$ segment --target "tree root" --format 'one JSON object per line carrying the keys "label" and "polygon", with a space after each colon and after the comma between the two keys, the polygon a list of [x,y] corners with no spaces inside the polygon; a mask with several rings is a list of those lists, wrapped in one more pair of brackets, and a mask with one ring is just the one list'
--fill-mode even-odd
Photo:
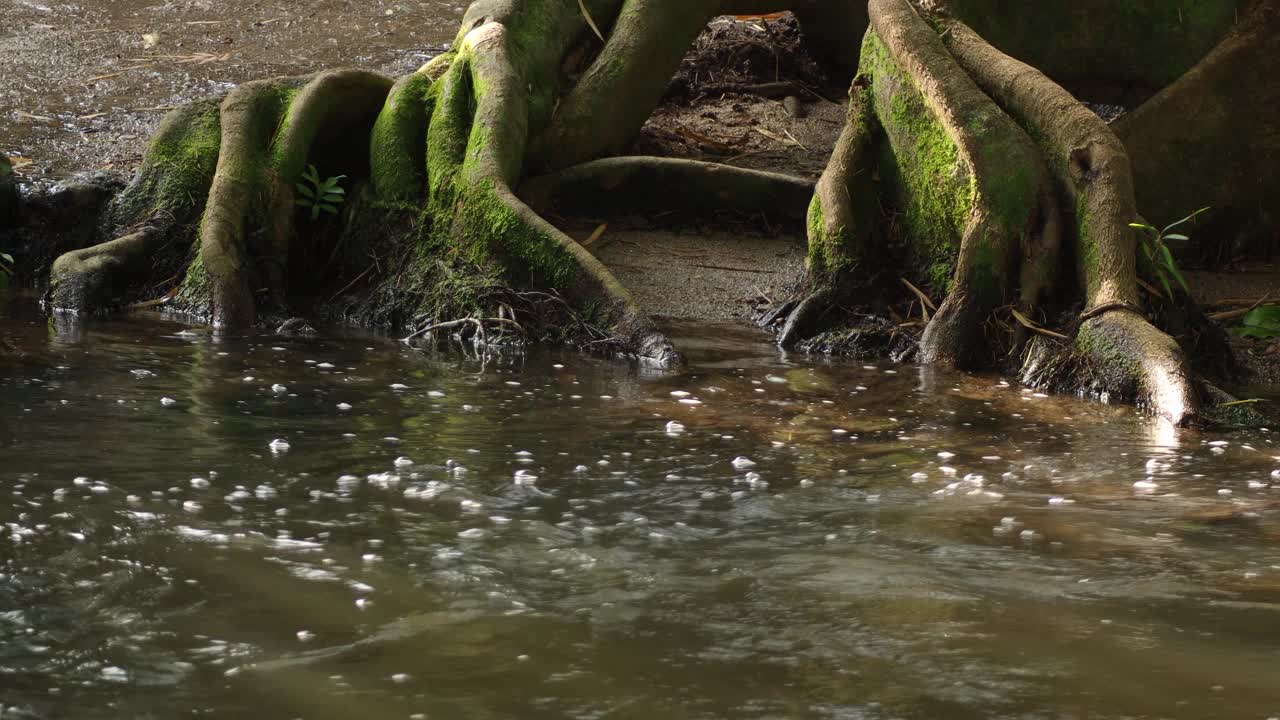
{"label": "tree root", "polygon": [[132,289],[132,285],[149,270],[151,257],[165,240],[165,233],[154,227],[145,226],[135,232],[108,242],[64,254],[56,259],[51,270],[51,304],[56,311],[74,313],[87,308],[97,308],[120,303]]}
{"label": "tree root", "polygon": [[[908,237],[919,265],[943,263],[955,267],[947,296],[926,328],[920,346],[922,361],[972,369],[982,365],[990,353],[983,331],[986,318],[1014,294],[1014,280],[1023,250],[1040,245],[1037,239],[1043,232],[1040,200],[1047,196],[1048,174],[1027,134],[1000,111],[953,60],[938,35],[905,0],[872,0],[869,4],[872,32],[862,70],[874,76],[872,97],[902,175],[900,203],[906,208]],[[943,278],[930,278],[936,291]]]}
{"label": "tree root", "polygon": [[[675,364],[680,357],[669,341],[635,303],[630,294],[591,253],[542,218],[515,196],[510,187],[519,180],[528,140],[528,104],[520,100],[528,95],[511,60],[506,26],[493,18],[466,32],[454,65],[441,81],[444,85],[430,130],[428,167],[431,174],[432,208],[446,209],[452,224],[447,231],[455,246],[472,247],[474,252],[496,254],[507,268],[517,268],[532,277],[531,285],[558,289],[579,307],[594,307],[595,322],[612,328],[620,343],[640,358],[662,365]],[[464,105],[453,96],[469,89],[475,110],[470,123],[457,116]],[[437,184],[436,175],[452,178]],[[471,80],[457,73],[470,72]],[[435,232],[445,231],[440,222]]]}
{"label": "tree root", "polygon": [[808,211],[809,233],[809,271],[815,285],[832,288],[849,285],[864,267],[864,259],[884,242],[879,232],[877,197],[872,179],[874,168],[873,150],[883,134],[871,104],[871,79],[863,74],[853,80],[850,92],[850,102],[845,125],[828,163],[815,188]]}
{"label": "tree root", "polygon": [[[382,317],[410,320],[424,332],[500,325],[538,333],[536,310],[514,318],[512,288],[544,288],[594,346],[608,346],[663,365],[679,362],[679,354],[611,273],[587,250],[530,208],[604,207],[621,199],[645,207],[776,211],[809,221],[809,284],[779,337],[786,347],[825,330],[837,309],[858,320],[848,333],[827,333],[823,347],[876,347],[902,357],[919,323],[884,320],[849,308],[870,288],[900,297],[899,272],[878,272],[891,261],[910,265],[909,285],[921,296],[945,297],[925,327],[918,349],[926,362],[972,369],[996,359],[988,329],[1001,325],[997,309],[1015,308],[1015,348],[1044,317],[1039,304],[1061,300],[1060,245],[1069,241],[1085,305],[1068,352],[1039,335],[1030,342],[1023,376],[1046,376],[1074,362],[1095,394],[1135,399],[1178,424],[1195,417],[1198,400],[1179,348],[1140,314],[1133,221],[1137,217],[1129,158],[1116,136],[1068,93],[1036,71],[999,53],[957,20],[921,17],[907,0],[479,0],[470,4],[451,50],[398,82],[356,70],[247,83],[214,104],[201,102],[167,117],[136,181],[115,201],[109,223],[119,239],[61,257],[54,268],[54,305],[78,311],[122,300],[130,284],[186,252],[193,257],[173,305],[224,328],[245,327],[286,300],[290,274],[317,252],[329,253],[321,293],[366,282],[368,297],[387,302]],[[817,184],[756,171],[664,158],[596,158],[625,148],[649,115],[694,35],[718,12],[764,12],[794,8],[812,42],[852,69],[851,38],[868,24],[845,128],[829,165]],[[1262,46],[1273,50],[1278,0],[1251,0],[1259,24],[1243,27],[1173,89],[1153,103],[1212,115],[1222,109],[1179,99],[1200,76],[1228,86],[1230,71]],[[350,177],[348,201],[334,224],[297,224],[294,187],[306,165]],[[1242,81],[1221,94],[1237,103],[1252,85]],[[1151,127],[1151,113],[1139,111],[1127,127]],[[584,14],[608,34],[600,48]],[[889,300],[869,294],[868,303],[882,311]]]}
{"label": "tree root", "polygon": [[271,141],[286,106],[288,91],[296,88],[297,82],[257,81],[237,87],[223,101],[220,109],[222,134],[217,169],[209,193],[200,233],[196,258],[180,293],[183,305],[209,317],[215,328],[242,328],[252,324],[256,318],[255,304],[249,282],[249,258],[245,243],[246,221],[252,217],[262,217],[264,210],[259,205],[266,183],[264,158],[268,156]]}
{"label": "tree root", "polygon": [[[998,52],[960,21],[945,21],[943,37],[953,56],[1002,107],[1034,134],[1050,164],[1061,196],[1073,210],[1076,259],[1088,309],[1106,306],[1139,307],[1136,265],[1136,237],[1128,224],[1138,217],[1127,153],[1110,128],[1072,96],[1035,69]],[[1134,312],[1112,311],[1092,316],[1080,325],[1074,344],[1101,369],[1102,384],[1095,391],[1122,398],[1132,398],[1178,425],[1188,423],[1198,411],[1198,397],[1178,344]]]}
{"label": "tree root", "polygon": [[519,195],[538,211],[575,209],[596,211],[623,203],[631,209],[714,211],[728,210],[752,213],[773,212],[795,219],[803,218],[813,192],[813,183],[791,176],[691,160],[655,157],[626,156],[593,161],[527,180],[520,186]]}
{"label": "tree root", "polygon": [[220,134],[217,101],[201,101],[171,112],[161,123],[136,179],[110,203],[107,227],[129,242],[111,241],[70,253],[56,260],[51,271],[49,301],[53,311],[76,314],[98,311],[125,301],[132,293],[131,285],[145,281],[154,266],[168,266],[187,252],[192,242],[187,229],[199,220],[214,173]]}
{"label": "tree root", "polygon": [[534,144],[530,156],[531,167],[552,171],[572,166],[605,155],[620,152],[632,140],[661,98],[671,77],[694,39],[706,24],[720,9],[720,0],[626,0],[603,49],[584,75],[559,105],[548,127]]}
{"label": "tree root", "polygon": [[418,201],[424,194],[427,176],[425,142],[428,123],[433,114],[435,95],[431,92],[432,81],[426,72],[421,71],[399,78],[390,90],[383,108],[374,124],[370,145],[370,173],[373,192],[380,199],[393,202],[410,203]]}
{"label": "tree root", "polygon": [[810,294],[800,301],[790,313],[777,340],[778,346],[789,350],[803,340],[819,333],[823,328],[826,317],[831,311],[837,297],[836,291],[831,288],[822,288]]}

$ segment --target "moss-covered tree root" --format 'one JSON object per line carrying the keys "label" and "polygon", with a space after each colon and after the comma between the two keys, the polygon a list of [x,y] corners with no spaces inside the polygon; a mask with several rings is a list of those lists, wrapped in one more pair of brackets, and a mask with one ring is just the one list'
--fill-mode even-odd
{"label": "moss-covered tree root", "polygon": [[[789,345],[822,331],[845,309],[869,322],[853,333],[890,335],[879,347],[904,351],[901,329],[920,322],[884,319],[907,286],[922,309],[921,359],[961,369],[1003,365],[1052,319],[1074,336],[1055,362],[1035,351],[1030,368],[1067,367],[1094,393],[1140,401],[1176,423],[1197,414],[1195,386],[1177,344],[1144,318],[1137,287],[1135,237],[1127,225],[1139,215],[1129,157],[1116,134],[1047,76],[996,51],[960,21],[895,0],[475,0],[448,51],[397,82],[356,69],[247,83],[220,100],[195,103],[166,118],[135,181],[111,206],[112,242],[61,257],[53,269],[53,305],[78,312],[139,298],[141,287],[172,298],[171,306],[230,329],[287,311],[290,300],[309,292],[336,298],[359,286],[364,318],[418,328],[469,318],[504,318],[512,297],[554,298],[522,306],[556,305],[601,344],[667,365],[680,355],[605,266],[538,211],[619,208],[772,210],[808,224],[809,280],[779,339]],[[846,126],[818,183],[700,162],[620,156],[647,120],[694,36],[718,13],[761,13],[793,9],[812,48],[841,80],[853,77]],[[1240,21],[1204,61],[1117,126],[1138,160],[1144,199],[1163,192],[1155,178],[1176,175],[1154,143],[1175,142],[1177,117],[1195,116],[1184,157],[1206,162],[1210,154],[1275,150],[1275,122],[1258,122],[1237,133],[1227,103],[1280,103],[1265,79],[1276,66],[1277,0],[1247,0]],[[346,175],[346,200],[332,219],[308,220],[295,188],[308,164],[325,176]],[[1231,26],[1223,0],[1208,0],[1184,25],[1154,24],[1164,42],[1181,34],[1198,42]],[[1165,67],[1119,68],[1114,78],[1168,82],[1191,65],[1194,52],[1178,52]],[[992,13],[989,0],[951,0],[958,16],[984,18],[994,32],[1035,13]],[[1079,41],[1024,48],[1059,69],[1094,37],[1082,30]],[[1116,4],[1098,0],[1050,0],[1054,14],[1100,14]],[[1146,1],[1114,11],[1130,24],[1164,9]],[[1250,167],[1272,187],[1277,177],[1266,152],[1253,152]],[[1028,372],[1029,380],[1047,382],[1045,371]],[[1152,199],[1156,219],[1169,209]]]}
{"label": "moss-covered tree root", "polygon": [[621,208],[654,211],[682,210],[703,213],[724,210],[755,214],[765,212],[795,219],[802,219],[814,190],[814,183],[790,175],[746,169],[721,164],[661,157],[625,156],[592,161],[526,180],[519,189],[519,195],[538,211],[591,212]]}
{"label": "moss-covered tree root", "polygon": [[[784,328],[780,341],[790,345],[822,329],[833,305],[847,304],[852,288],[876,275],[863,266],[870,253],[895,254],[914,293],[946,296],[931,318],[921,305],[927,323],[920,339],[919,358],[927,363],[972,369],[1002,363],[1004,354],[1025,344],[1030,329],[1045,334],[1030,318],[1044,318],[1039,305],[1053,297],[1059,305],[1078,285],[1085,305],[1071,348],[1060,351],[1074,359],[1075,381],[1097,396],[1136,400],[1177,424],[1189,421],[1199,410],[1194,384],[1178,345],[1144,318],[1138,293],[1135,236],[1128,224],[1138,217],[1128,159],[1122,144],[1096,115],[1038,71],[998,52],[964,24],[943,15],[924,17],[906,0],[870,0],[869,24],[844,133],[818,186],[810,211],[809,297],[798,305]],[[1045,368],[1069,365],[1044,362],[1041,354],[1031,352],[1025,379],[1048,384]],[[1016,321],[1010,340],[993,338],[1003,324],[992,316],[1005,306]],[[1075,258],[1077,273],[1059,272],[1062,256]]]}
{"label": "moss-covered tree root", "polygon": [[997,51],[961,22],[949,21],[942,34],[953,56],[1004,109],[1033,133],[1051,167],[1063,205],[1071,209],[1070,235],[1086,306],[1074,344],[1097,368],[1098,392],[1138,400],[1175,423],[1184,423],[1197,413],[1198,398],[1182,352],[1171,338],[1151,325],[1142,314],[1136,270],[1137,236],[1128,224],[1138,217],[1128,156],[1122,143],[1102,120],[1042,73]]}

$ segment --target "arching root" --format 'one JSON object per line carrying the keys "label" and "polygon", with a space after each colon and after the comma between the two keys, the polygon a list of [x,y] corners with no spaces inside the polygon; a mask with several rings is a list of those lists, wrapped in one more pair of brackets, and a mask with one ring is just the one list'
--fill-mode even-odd
{"label": "arching root", "polygon": [[847,287],[855,283],[860,270],[864,276],[873,271],[863,263],[865,258],[884,242],[879,232],[877,191],[872,180],[875,167],[874,149],[884,135],[872,107],[869,76],[861,75],[852,82],[846,122],[828,163],[816,185],[808,210],[809,270],[813,284],[825,288]]}
{"label": "arching root", "polygon": [[656,210],[695,210],[701,212],[729,210],[751,213],[770,211],[793,218],[802,218],[813,192],[813,183],[791,176],[685,159],[627,156],[593,161],[527,180],[520,186],[519,195],[537,210],[598,209],[623,205],[633,209]]}
{"label": "arching root", "polygon": [[[945,21],[943,38],[954,57],[1004,109],[1032,132],[1049,162],[1060,195],[1071,212],[1079,278],[1085,294],[1087,319],[1081,324],[1075,340],[1076,348],[1098,368],[1096,392],[1124,399],[1135,399],[1176,424],[1184,424],[1196,416],[1199,402],[1185,360],[1175,342],[1139,315],[1140,301],[1136,279],[1136,237],[1128,224],[1137,217],[1128,157],[1122,144],[1101,119],[1082,106],[1075,98],[1035,69],[998,52],[960,21]],[[1115,308],[1094,314],[1091,309]]]}
{"label": "arching root", "polygon": [[[531,108],[539,104],[538,98],[529,96],[523,72],[513,63],[511,53],[517,50],[502,19],[509,16],[499,13],[480,15],[457,44],[454,62],[439,82],[427,140],[428,191],[433,240],[420,248],[412,262],[419,269],[435,261],[433,255],[447,248],[465,253],[482,266],[496,259],[512,285],[555,289],[575,306],[589,312],[591,324],[612,329],[614,346],[663,366],[679,362],[679,354],[611,273],[575,241],[543,219],[516,196],[511,187],[521,177],[527,144]],[[542,45],[537,50],[558,61],[560,47]],[[565,20],[583,21],[575,7]]]}
{"label": "arching root", "polygon": [[122,302],[132,290],[134,285],[150,268],[150,258],[164,241],[164,233],[157,228],[144,227],[136,232],[108,242],[63,254],[55,260],[52,269],[52,296],[54,310],[65,312],[77,312],[82,309],[104,307]]}
{"label": "arching root", "polygon": [[[258,305],[251,288],[264,287],[274,295],[264,299],[281,303],[294,208],[293,187],[307,163],[313,143],[322,131],[339,134],[354,127],[366,133],[380,109],[392,82],[380,76],[352,69],[321,73],[308,81],[293,79],[246,83],[229,94],[220,107],[222,139],[215,173],[201,227],[198,251],[179,295],[186,310],[210,317],[214,327],[244,327],[255,323]],[[266,240],[247,241],[261,229]]]}
{"label": "arching root", "polygon": [[530,163],[533,168],[557,170],[620,151],[632,140],[661,98],[671,77],[694,39],[710,19],[720,11],[720,0],[626,0],[603,49],[584,75],[558,106],[550,124],[531,147]]}

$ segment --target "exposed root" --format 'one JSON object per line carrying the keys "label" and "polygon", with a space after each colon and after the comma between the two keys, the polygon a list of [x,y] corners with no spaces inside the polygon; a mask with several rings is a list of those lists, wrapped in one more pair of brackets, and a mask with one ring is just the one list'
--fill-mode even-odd
{"label": "exposed root", "polygon": [[879,231],[876,189],[872,179],[874,172],[873,149],[883,132],[872,109],[870,92],[871,80],[868,76],[860,76],[852,82],[846,122],[828,163],[815,188],[808,211],[809,271],[814,285],[833,287],[856,281],[853,276],[861,269],[866,270],[862,261],[884,243]]}
{"label": "exposed root", "polygon": [[428,122],[434,108],[435,97],[431,92],[432,81],[424,71],[401,77],[393,86],[373,127],[370,145],[370,176],[375,195],[382,200],[407,203],[416,202],[424,196],[427,175],[425,142]]}
{"label": "exposed root", "polygon": [[[783,346],[828,352],[881,352],[905,360],[918,340],[921,360],[968,368],[985,365],[1033,332],[1023,372],[1032,382],[1058,383],[1066,367],[1093,395],[1135,399],[1176,423],[1186,422],[1198,412],[1193,383],[1178,346],[1143,317],[1137,285],[1135,237],[1126,224],[1137,217],[1128,156],[1116,136],[1066,92],[1032,69],[1001,54],[959,22],[933,17],[934,28],[902,0],[583,0],[478,0],[470,5],[450,51],[399,82],[356,70],[244,84],[220,102],[197,104],[167,118],[138,178],[115,204],[110,224],[121,238],[61,257],[54,268],[54,305],[77,310],[130,299],[127,288],[187,252],[189,237],[198,233],[191,263],[173,304],[223,327],[243,327],[286,298],[289,267],[295,280],[317,267],[317,291],[337,298],[358,286],[383,319],[418,328],[410,338],[459,330],[483,345],[508,337],[560,336],[670,366],[681,359],[669,341],[595,256],[533,210],[600,208],[772,211],[809,222],[809,275],[804,300],[795,304],[778,339]],[[627,146],[666,90],[697,92],[701,79],[667,84],[689,44],[714,14],[780,11],[793,8],[812,46],[836,61],[837,73],[853,68],[853,40],[869,22],[844,132],[817,186],[795,178],[698,162],[645,157],[597,159]],[[297,242],[294,186],[308,163],[330,175],[350,173],[348,202],[335,222],[313,224],[306,242]],[[1072,240],[1085,307],[1069,347],[1036,323],[1045,316],[1037,305],[1056,287],[1063,237]],[[790,92],[819,92],[796,74],[779,87],[763,87],[752,62],[753,89],[801,105]],[[921,304],[921,322],[891,306],[905,295],[895,262],[911,266],[906,283]],[[730,65],[761,49],[746,35],[716,48]],[[1214,51],[1235,65],[1262,45],[1256,36]],[[1197,71],[1225,85],[1227,71],[1211,62]],[[602,49],[578,7],[586,9],[606,35]],[[1169,95],[1166,106],[1215,111]],[[1250,7],[1274,11],[1279,0],[1254,0]],[[799,49],[795,25],[778,26]],[[1240,82],[1222,95],[1241,103]],[[929,314],[930,296],[945,299]],[[1274,30],[1274,12],[1260,27]],[[829,330],[835,318],[852,324]]]}
{"label": "exposed root", "polygon": [[[1125,307],[1140,306],[1136,268],[1136,239],[1128,224],[1137,217],[1128,157],[1123,146],[1108,127],[1072,96],[1035,69],[998,52],[959,21],[945,21],[943,36],[954,57],[1003,108],[1033,132],[1050,163],[1059,191],[1073,210],[1078,270],[1088,309],[1118,304]],[[1189,422],[1198,410],[1198,399],[1182,354],[1173,340],[1135,313],[1116,310],[1096,315],[1081,323],[1075,346],[1103,370],[1104,385],[1096,391],[1123,398],[1133,398],[1176,424]]]}
{"label": "exposed root", "polygon": [[625,204],[630,209],[659,210],[696,210],[700,212],[731,210],[753,213],[768,211],[797,219],[803,217],[815,186],[811,182],[790,176],[690,160],[654,157],[626,156],[593,161],[525,181],[518,194],[538,210],[601,209]]}
{"label": "exposed root", "polygon": [[[384,76],[360,70],[345,69],[320,73],[302,87],[292,101],[272,145],[268,175],[267,240],[261,247],[254,248],[263,286],[269,288],[276,299],[283,300],[287,291],[284,286],[296,211],[294,187],[309,162],[321,165],[345,164],[333,160],[351,152],[347,135],[365,135],[378,114],[392,86],[392,82]],[[322,158],[313,158],[312,147],[322,148]],[[355,143],[358,155],[363,155],[364,143]]]}
{"label": "exposed root", "polygon": [[141,170],[129,186],[116,196],[107,211],[106,231],[118,234],[118,239],[65,254],[52,265],[49,300],[54,310],[78,314],[103,310],[133,298],[137,287],[155,278],[157,270],[169,276],[183,260],[191,244],[191,232],[200,217],[214,173],[220,135],[217,101],[201,101],[174,111],[165,117],[152,141]]}
{"label": "exposed root", "polygon": [[152,256],[165,239],[165,234],[155,227],[145,227],[131,234],[102,244],[64,254],[54,262],[51,273],[50,303],[56,311],[78,312],[85,309],[102,308],[122,302],[139,278],[144,278],[150,269]]}
{"label": "exposed root", "polygon": [[245,241],[246,220],[264,215],[261,204],[270,144],[286,105],[288,91],[297,86],[298,82],[257,81],[242,85],[228,95],[221,105],[221,142],[216,173],[209,194],[200,233],[194,272],[189,271],[182,295],[184,304],[209,317],[214,326],[220,328],[242,328],[253,324],[256,318],[255,303],[249,283],[250,261]]}
{"label": "exposed root", "polygon": [[482,318],[469,317],[461,319],[430,324],[423,327],[401,340],[407,343],[428,334],[448,330],[454,330],[465,327],[474,328],[474,337],[478,345],[487,345],[486,325],[495,325],[513,327],[523,337],[524,331],[520,324],[514,320],[504,317]]}
{"label": "exposed root", "polygon": [[532,167],[555,171],[605,155],[621,152],[635,136],[661,98],[673,73],[694,39],[719,9],[719,0],[626,0],[605,46],[595,61],[558,107],[550,125],[533,146],[530,161]]}
{"label": "exposed root", "polygon": [[[869,8],[873,32],[864,51],[864,72],[872,73],[874,103],[900,167],[902,204],[906,209],[908,242],[914,246],[912,253],[923,265],[954,262],[949,294],[927,326],[921,341],[921,360],[972,369],[990,360],[990,350],[983,333],[986,318],[1013,295],[1013,282],[1022,250],[1040,230],[1040,201],[1049,176],[1027,134],[1000,111],[953,60],[938,35],[905,0],[871,0]],[[935,288],[943,278],[932,278]]]}
{"label": "exposed root", "polygon": [[[574,240],[550,224],[503,187],[494,189],[498,199],[523,227],[515,236],[527,235],[515,248],[523,250],[538,246],[528,242],[528,233],[534,236],[538,245],[549,245],[560,253],[567,253],[576,267],[575,278],[558,288],[579,306],[597,305],[596,313],[613,331],[620,344],[641,359],[663,366],[677,365],[682,358],[667,337],[659,331],[653,321],[636,303],[630,293],[596,257]],[[527,255],[523,260],[529,267],[538,267]]]}

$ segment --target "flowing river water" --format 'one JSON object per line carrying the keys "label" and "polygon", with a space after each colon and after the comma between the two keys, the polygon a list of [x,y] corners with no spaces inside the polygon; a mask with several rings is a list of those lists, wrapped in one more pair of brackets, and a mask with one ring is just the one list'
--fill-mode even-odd
{"label": "flowing river water", "polygon": [[1272,718],[1280,715],[1280,454],[1274,433],[1222,436],[1174,432],[1127,409],[1037,395],[991,378],[937,375],[911,367],[781,355],[762,334],[727,327],[677,326],[691,364],[670,373],[554,349],[482,356],[458,346],[426,350],[372,335],[222,338],[156,318],[52,326],[21,302],[0,319],[0,332],[27,354],[0,363],[0,715],[4,718],[858,718]]}

